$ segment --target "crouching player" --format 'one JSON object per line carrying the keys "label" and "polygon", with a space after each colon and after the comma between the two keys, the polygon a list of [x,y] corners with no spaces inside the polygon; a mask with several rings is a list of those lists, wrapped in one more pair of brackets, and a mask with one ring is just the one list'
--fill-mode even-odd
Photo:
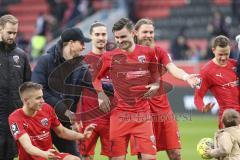
{"label": "crouching player", "polygon": [[21,99],[23,103],[23,107],[14,111],[9,117],[9,125],[13,136],[17,143],[19,155],[19,160],[43,160],[48,159],[73,160],[81,160],[77,157],[66,153],[60,153],[56,151],[53,147],[52,141],[50,133],[50,129],[53,129],[58,136],[64,139],[73,140],[77,140],[87,138],[91,136],[92,132],[96,125],[91,123],[85,130],[83,134],[70,130],[64,127],[59,121],[52,107],[45,103],[44,102],[43,97],[42,86],[39,84],[31,82],[24,82],[19,88],[19,92]]}

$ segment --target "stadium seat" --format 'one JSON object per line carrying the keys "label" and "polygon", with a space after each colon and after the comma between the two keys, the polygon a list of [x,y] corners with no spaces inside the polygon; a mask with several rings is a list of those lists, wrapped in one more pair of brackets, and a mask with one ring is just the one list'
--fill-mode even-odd
{"label": "stadium seat", "polygon": [[213,1],[215,5],[229,5],[233,2],[230,0],[215,0]]}

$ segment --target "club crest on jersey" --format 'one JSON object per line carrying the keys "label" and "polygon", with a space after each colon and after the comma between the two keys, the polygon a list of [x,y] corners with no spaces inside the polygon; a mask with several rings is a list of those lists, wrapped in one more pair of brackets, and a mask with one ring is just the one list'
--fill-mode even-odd
{"label": "club crest on jersey", "polygon": [[141,63],[145,63],[146,59],[147,58],[143,55],[139,56],[138,57],[138,61]]}
{"label": "club crest on jersey", "polygon": [[17,123],[13,123],[11,126],[11,130],[13,135],[15,136],[20,133]]}
{"label": "club crest on jersey", "polygon": [[14,55],[13,58],[13,60],[15,64],[19,64],[19,56],[18,55]]}
{"label": "club crest on jersey", "polygon": [[48,126],[48,119],[47,118],[43,118],[41,121],[41,124],[44,126]]}

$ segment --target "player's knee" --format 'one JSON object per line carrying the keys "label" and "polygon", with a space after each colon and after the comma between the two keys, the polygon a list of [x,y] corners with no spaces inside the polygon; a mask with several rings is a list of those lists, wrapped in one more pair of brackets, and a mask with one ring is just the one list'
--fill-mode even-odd
{"label": "player's knee", "polygon": [[179,149],[176,149],[172,150],[167,150],[167,153],[170,160],[181,160],[181,156],[180,151]]}
{"label": "player's knee", "polygon": [[142,160],[156,160],[156,155],[146,154],[141,154],[141,156]]}

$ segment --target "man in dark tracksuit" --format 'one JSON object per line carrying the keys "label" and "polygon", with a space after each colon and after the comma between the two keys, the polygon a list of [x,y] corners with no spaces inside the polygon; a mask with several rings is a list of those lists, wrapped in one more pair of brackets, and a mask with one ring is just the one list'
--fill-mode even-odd
{"label": "man in dark tracksuit", "polygon": [[0,160],[12,160],[17,154],[17,150],[15,142],[10,132],[10,129],[8,125],[8,116],[16,109],[22,107],[21,100],[18,93],[18,88],[23,82],[30,81],[31,77],[31,69],[26,55],[24,51],[17,47],[15,43],[16,37],[18,30],[18,20],[14,16],[10,15],[5,15],[0,18],[0,40],[1,38],[0,45]]}
{"label": "man in dark tracksuit", "polygon": [[[80,96],[81,88],[80,86],[86,85],[85,82],[85,78],[91,82],[91,76],[90,78],[86,78],[90,74],[87,67],[82,60],[84,58],[79,54],[85,49],[84,42],[90,42],[90,39],[86,38],[83,34],[81,30],[77,28],[69,28],[64,31],[61,35],[61,39],[51,48],[47,52],[47,54],[43,55],[39,58],[38,62],[33,71],[32,77],[32,81],[36,82],[43,85],[43,94],[45,102],[49,104],[54,107],[56,112],[59,119],[65,127],[70,128],[71,124],[70,121],[73,120],[74,115],[75,114],[71,113],[76,111],[76,105]],[[64,152],[79,156],[76,146],[76,142],[62,139],[58,137],[52,132],[53,143],[57,148],[60,152]],[[65,102],[66,98],[71,101]]]}

